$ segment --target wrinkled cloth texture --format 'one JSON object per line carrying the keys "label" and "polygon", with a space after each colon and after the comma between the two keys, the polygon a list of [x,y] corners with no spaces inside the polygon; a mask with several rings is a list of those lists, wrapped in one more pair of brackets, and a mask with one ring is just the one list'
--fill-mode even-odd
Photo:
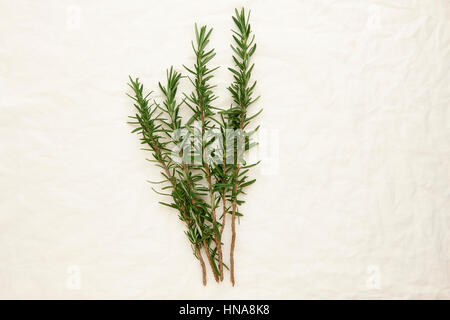
{"label": "wrinkled cloth texture", "polygon": [[[220,299],[224,298],[245,299],[446,299],[450,298],[450,76],[450,0],[240,1],[15,1],[0,1],[0,298],[125,299]],[[232,79],[227,67],[232,66],[231,35],[233,9],[242,5],[251,10],[251,21],[258,47],[253,59],[259,102],[252,108],[263,107],[265,111],[255,123],[261,125],[260,166],[251,172],[258,181],[248,188],[237,229],[236,260],[236,286],[231,288],[228,272],[222,284],[216,284],[210,272],[207,287],[202,287],[200,267],[193,254],[176,212],[157,203],[165,198],[153,192],[146,180],[159,181],[159,169],[149,163],[127,118],[134,110],[130,99],[126,96],[128,76],[139,77],[155,99],[161,98],[157,83],[165,78],[165,69],[173,65],[178,72],[195,63],[190,43],[194,37],[193,22],[214,27],[210,45],[218,52],[210,66],[221,65],[212,82],[217,83],[218,107],[228,107],[232,100],[226,89]],[[224,236],[225,263],[229,261],[230,230]],[[188,79],[182,79],[181,91],[191,90]]]}

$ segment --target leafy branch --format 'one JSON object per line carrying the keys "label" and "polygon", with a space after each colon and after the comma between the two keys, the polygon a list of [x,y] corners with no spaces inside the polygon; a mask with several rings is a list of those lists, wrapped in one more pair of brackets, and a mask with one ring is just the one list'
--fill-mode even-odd
{"label": "leafy branch", "polygon": [[[233,102],[229,110],[212,105],[217,98],[214,92],[216,86],[211,84],[216,69],[209,66],[215,55],[214,49],[208,48],[212,31],[205,26],[199,28],[195,24],[195,40],[192,45],[196,60],[192,67],[184,67],[187,73],[186,77],[172,67],[167,70],[165,83],[157,83],[162,95],[162,102],[150,101],[151,92],[145,95],[143,85],[138,79],[129,78],[129,86],[134,93],[129,97],[133,100],[135,112],[130,123],[137,127],[131,132],[138,133],[144,150],[150,152],[152,156],[149,160],[161,169],[162,181],[152,182],[161,186],[161,191],[153,189],[158,194],[169,197],[172,201],[160,203],[178,211],[179,217],[186,225],[185,233],[192,246],[194,255],[199,261],[202,271],[202,281],[206,286],[207,278],[206,265],[200,250],[204,251],[216,281],[224,280],[224,269],[230,270],[232,284],[235,285],[234,264],[234,255],[236,236],[235,218],[243,215],[236,208],[245,202],[239,198],[246,187],[254,183],[247,175],[252,165],[246,165],[243,157],[244,153],[256,144],[251,141],[252,134],[258,129],[246,131],[247,126],[261,111],[251,116],[247,115],[248,107],[259,99],[252,96],[257,81],[251,83],[250,80],[254,64],[250,65],[250,59],[256,50],[248,16],[242,8],[240,12],[236,10],[233,20],[238,30],[232,30],[234,43],[232,46],[234,67],[229,69],[233,74],[234,81],[229,88]],[[230,268],[223,262],[222,239],[228,213],[231,215],[232,236],[230,254]],[[190,94],[182,93],[183,100],[177,101],[179,83],[184,78],[188,78],[193,88]],[[184,105],[191,114],[185,123],[181,115]],[[222,207],[222,216],[217,215],[219,207]]]}
{"label": "leafy branch", "polygon": [[[225,112],[228,127],[235,129],[239,129],[239,134],[234,150],[234,162],[232,166],[232,175],[231,179],[233,187],[231,196],[232,206],[232,220],[231,222],[232,234],[230,254],[230,265],[231,281],[233,285],[235,284],[234,261],[234,254],[236,238],[236,228],[235,223],[238,203],[239,204],[244,202],[238,200],[238,195],[243,193],[244,188],[254,183],[257,180],[248,180],[248,176],[244,175],[240,173],[241,165],[244,161],[243,156],[243,152],[253,146],[249,143],[244,144],[245,148],[240,147],[239,142],[250,136],[244,130],[248,125],[253,117],[247,119],[247,112],[250,105],[257,101],[259,97],[253,98],[254,89],[256,85],[256,81],[250,82],[254,64],[250,64],[250,59],[256,51],[255,37],[252,33],[250,23],[249,25],[250,12],[246,15],[244,8],[239,12],[236,8],[233,20],[237,30],[232,30],[234,43],[231,47],[234,53],[233,58],[234,64],[234,68],[229,68],[233,75],[234,81],[228,89],[232,96],[234,105]],[[247,168],[244,173],[248,172]],[[257,116],[262,110],[256,114]]]}

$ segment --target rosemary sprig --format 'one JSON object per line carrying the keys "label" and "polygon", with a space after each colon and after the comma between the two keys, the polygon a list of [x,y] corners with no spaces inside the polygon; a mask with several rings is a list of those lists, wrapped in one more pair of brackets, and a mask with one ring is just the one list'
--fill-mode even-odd
{"label": "rosemary sprig", "polygon": [[[174,203],[169,203],[159,202],[162,204],[178,210],[180,219],[186,223],[188,229],[185,233],[193,246],[194,250],[194,255],[199,259],[202,269],[202,279],[204,285],[206,285],[206,269],[205,264],[201,255],[200,248],[205,245],[204,237],[211,233],[204,230],[204,217],[202,220],[202,215],[195,211],[190,204],[191,195],[187,193],[185,186],[176,179],[176,164],[168,155],[167,145],[171,142],[162,142],[162,133],[167,133],[167,130],[163,128],[163,124],[168,124],[162,116],[162,112],[156,114],[157,108],[155,103],[150,103],[148,97],[151,93],[144,96],[143,91],[143,86],[138,79],[134,80],[130,77],[130,81],[129,86],[134,90],[134,96],[129,96],[137,103],[133,104],[138,112],[130,118],[136,120],[129,123],[137,125],[133,132],[137,132],[141,134],[141,143],[146,145],[151,149],[144,149],[152,152],[153,157],[158,166],[164,170],[160,173],[166,178],[162,181],[168,183],[172,191],[171,195]],[[174,105],[170,99],[171,91],[176,94],[176,88],[178,84],[178,79],[174,83],[172,76],[177,78],[177,74],[171,74],[168,77],[168,84],[166,94],[166,99],[164,104],[167,108],[168,112],[172,112],[170,107]],[[177,121],[177,117],[171,119]]]}
{"label": "rosemary sprig", "polygon": [[194,78],[190,80],[195,90],[188,96],[186,95],[186,103],[194,112],[194,118],[200,121],[201,125],[201,142],[200,151],[202,164],[201,169],[207,182],[207,188],[209,193],[210,203],[209,203],[212,221],[213,234],[217,250],[219,266],[217,275],[223,281],[223,263],[221,243],[221,236],[216,216],[216,192],[214,186],[213,176],[208,161],[206,151],[207,146],[212,143],[213,138],[207,139],[206,132],[215,129],[212,120],[215,114],[213,110],[215,108],[210,104],[217,99],[212,90],[215,86],[209,83],[213,76],[212,72],[218,68],[209,69],[208,63],[215,55],[214,49],[206,50],[212,30],[208,30],[206,26],[202,26],[199,30],[196,24],[195,26],[196,43],[192,45],[196,58],[196,62],[193,68],[184,67]]}
{"label": "rosemary sprig", "polygon": [[[234,80],[228,89],[232,96],[234,105],[225,112],[228,126],[235,130],[239,130],[234,150],[234,161],[232,167],[232,176],[231,178],[233,187],[231,195],[232,207],[231,205],[232,215],[231,225],[232,231],[232,235],[230,253],[230,280],[234,287],[235,283],[234,254],[236,238],[236,228],[235,223],[237,212],[237,205],[244,202],[238,200],[238,195],[242,193],[244,188],[254,183],[256,180],[247,180],[248,176],[240,174],[241,163],[245,163],[243,159],[243,152],[255,144],[249,144],[248,138],[250,134],[246,133],[245,129],[248,125],[253,117],[247,119],[247,112],[250,105],[257,101],[259,97],[253,98],[253,92],[257,82],[250,83],[254,63],[250,65],[250,59],[256,50],[255,37],[252,33],[250,23],[249,25],[250,11],[247,16],[243,7],[240,12],[236,8],[233,20],[237,30],[232,30],[234,43],[231,47],[234,53],[233,58],[234,64],[234,68],[229,68],[233,75]],[[244,150],[239,142],[245,139]]]}
{"label": "rosemary sprig", "polygon": [[[202,244],[217,282],[219,278],[216,272],[216,268],[214,260],[214,256],[209,249],[209,244],[213,230],[205,221],[214,221],[211,217],[208,206],[202,198],[203,194],[203,186],[196,182],[202,179],[202,175],[193,173],[191,168],[184,162],[183,147],[179,150],[180,161],[177,165],[177,172],[191,205],[196,217],[200,217],[198,224],[203,226],[203,231]],[[179,114],[180,106],[184,101],[178,105],[176,102],[176,94],[181,74],[171,68],[167,72],[167,83],[166,87],[159,83],[159,86],[165,98],[161,109],[163,113],[167,114],[169,121],[165,123],[166,127],[171,129],[167,131],[167,135],[171,137],[173,145],[173,149],[182,144],[182,138],[180,134],[174,134],[175,131],[183,128]]]}

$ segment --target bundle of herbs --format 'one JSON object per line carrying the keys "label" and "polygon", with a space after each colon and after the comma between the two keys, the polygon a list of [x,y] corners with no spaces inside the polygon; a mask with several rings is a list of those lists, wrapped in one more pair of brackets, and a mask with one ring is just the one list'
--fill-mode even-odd
{"label": "bundle of herbs", "polygon": [[[249,63],[256,49],[255,39],[249,23],[250,14],[236,9],[233,18],[235,28],[232,32],[233,67],[227,69],[233,74],[233,81],[228,88],[232,102],[230,108],[221,108],[215,104],[217,97],[214,92],[216,88],[212,83],[217,66],[209,67],[215,55],[214,49],[208,47],[212,31],[205,26],[199,28],[195,24],[195,42],[191,43],[195,56],[194,66],[183,66],[186,74],[182,75],[171,67],[167,72],[165,83],[158,83],[163,99],[159,102],[150,98],[151,92],[145,94],[143,85],[139,80],[130,78],[129,85],[133,92],[130,96],[134,101],[135,112],[130,123],[137,127],[132,131],[138,133],[145,151],[151,152],[153,159],[148,159],[161,169],[163,180],[155,183],[163,185],[160,191],[153,189],[157,193],[169,197],[171,202],[159,202],[177,211],[186,228],[185,233],[192,246],[194,255],[198,259],[201,266],[203,284],[206,285],[208,264],[217,282],[223,281],[225,269],[229,269],[231,284],[235,284],[235,271],[234,255],[236,243],[236,218],[243,215],[237,208],[245,202],[241,198],[246,187],[254,183],[256,179],[250,179],[248,175],[251,168],[258,163],[246,164],[244,154],[257,144],[252,141],[252,135],[259,129],[249,129],[250,122],[259,115],[261,110],[249,116],[248,109],[257,99],[253,94],[256,82],[251,79],[254,64]],[[231,222],[231,237],[229,267],[224,261],[222,236],[227,222],[227,215]],[[178,94],[178,86],[182,78],[188,78],[192,86],[192,92]],[[186,108],[190,117],[183,122],[181,114],[182,108]]]}

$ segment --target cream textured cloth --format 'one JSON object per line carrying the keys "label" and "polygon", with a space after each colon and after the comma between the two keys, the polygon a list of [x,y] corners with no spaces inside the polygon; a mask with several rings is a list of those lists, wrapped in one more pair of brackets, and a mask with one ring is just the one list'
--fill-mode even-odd
{"label": "cream textured cloth", "polygon": [[[450,298],[450,0],[238,1],[17,1],[0,1],[0,298],[266,298],[270,299],[327,298]],[[214,27],[212,42],[218,53],[212,64],[222,66],[216,73],[218,104],[226,108],[232,102],[226,88],[232,78],[226,68],[232,63],[230,46],[233,9],[242,5],[252,10],[251,22],[259,45],[254,58],[259,106],[263,107],[260,156],[264,163],[252,172],[258,181],[249,188],[237,234],[236,260],[237,286],[232,288],[227,274],[224,284],[217,285],[210,274],[207,288],[201,286],[201,273],[175,212],[156,203],[164,198],[152,192],[146,180],[159,180],[159,170],[143,159],[149,155],[139,149],[138,139],[126,121],[132,110],[131,100],[125,96],[127,76],[139,77],[158,99],[157,81],[164,79],[166,67],[194,64],[190,45],[194,21]],[[225,237],[225,257],[228,262],[229,232]],[[190,89],[186,78],[182,89]]]}

